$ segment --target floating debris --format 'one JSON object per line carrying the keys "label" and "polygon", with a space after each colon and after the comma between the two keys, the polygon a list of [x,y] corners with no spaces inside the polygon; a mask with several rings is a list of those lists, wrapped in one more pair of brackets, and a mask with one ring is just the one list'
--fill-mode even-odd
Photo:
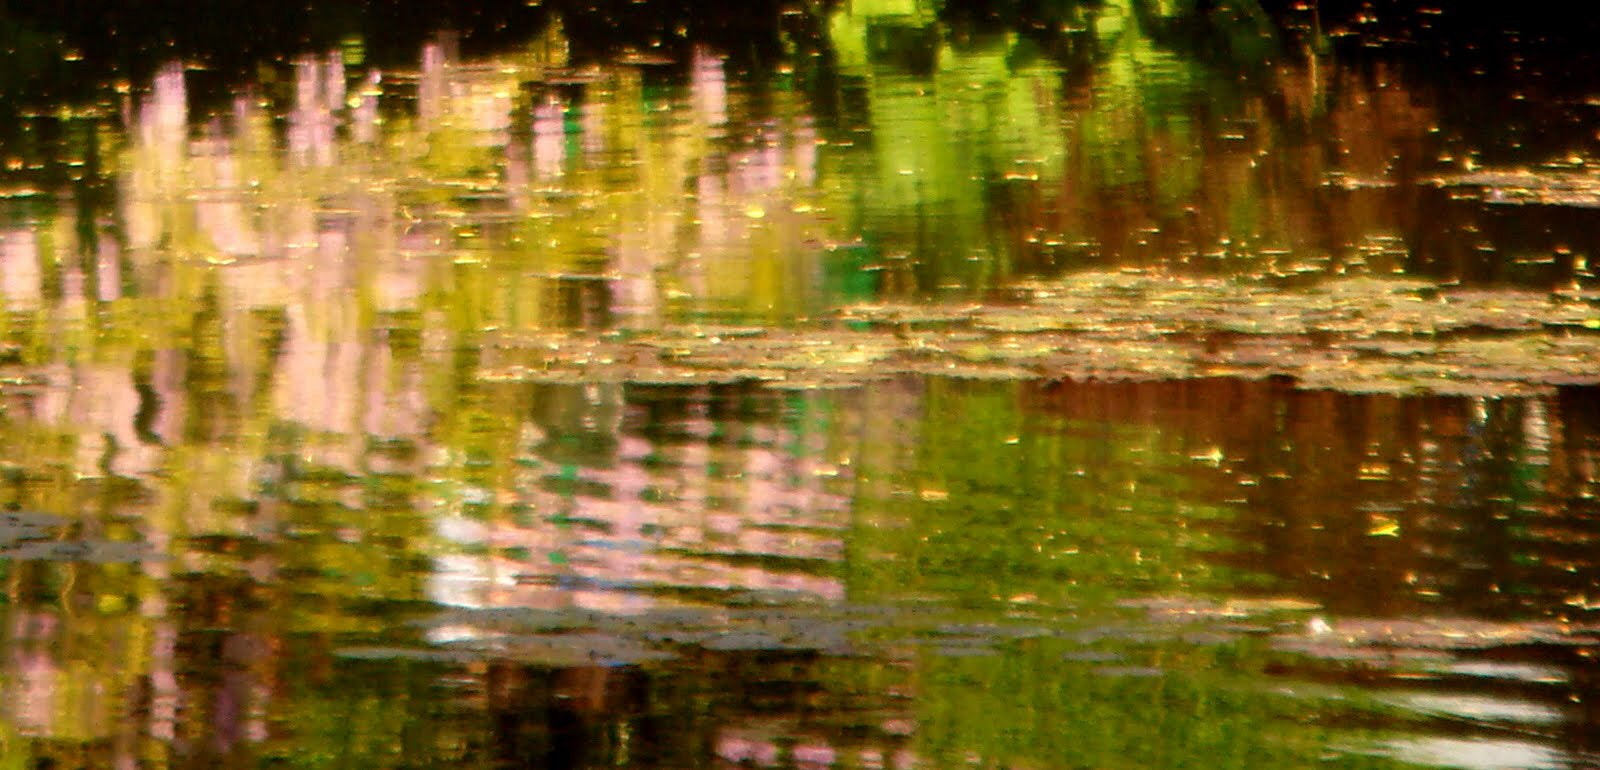
{"label": "floating debris", "polygon": [[1119,662],[1125,659],[1123,655],[1115,652],[1102,650],[1085,649],[1063,653],[1059,659],[1065,662],[1082,663],[1108,663]]}
{"label": "floating debris", "polygon": [[473,663],[483,658],[469,651],[431,648],[421,648],[386,646],[343,647],[333,652],[336,656],[349,659],[385,661],[458,664]]}
{"label": "floating debris", "polygon": [[1432,180],[1439,187],[1462,187],[1481,188],[1482,201],[1498,204],[1528,204],[1585,208],[1600,208],[1600,173],[1593,170],[1533,170],[1522,168],[1509,169],[1489,169],[1461,174],[1443,176]]}
{"label": "floating debris", "polygon": [[1504,396],[1536,394],[1560,386],[1600,384],[1600,297],[1558,292],[1461,290],[1414,279],[1341,278],[1308,288],[1280,288],[1264,282],[1117,272],[1080,274],[1026,285],[1023,305],[902,308],[877,304],[844,308],[832,319],[797,330],[695,327],[638,333],[552,332],[497,337],[487,350],[480,375],[484,380],[574,384],[617,382],[668,387],[752,382],[789,390],[837,389],[900,375],[996,380],[1051,379],[1130,381],[1199,377],[1286,378],[1302,388],[1368,393]]}
{"label": "floating debris", "polygon": [[1501,623],[1470,618],[1376,619],[1346,618],[1327,621],[1303,634],[1279,636],[1273,644],[1280,649],[1322,657],[1339,658],[1362,655],[1368,652],[1380,655],[1460,651],[1529,645],[1581,647],[1600,644],[1600,627],[1552,622],[1519,622]]}
{"label": "floating debris", "polygon": [[1096,674],[1103,677],[1124,678],[1151,678],[1164,676],[1168,672],[1157,667],[1139,666],[1099,666],[1091,670]]}
{"label": "floating debris", "polygon": [[69,540],[65,541],[31,541],[0,549],[0,558],[22,561],[47,561],[101,563],[128,563],[146,561],[160,556],[143,543],[97,540]]}
{"label": "floating debris", "polygon": [[1295,613],[1313,611],[1321,608],[1319,604],[1294,597],[1249,597],[1233,598],[1219,601],[1198,597],[1145,597],[1120,601],[1118,607],[1146,610],[1149,619],[1156,621],[1236,619],[1280,613]]}
{"label": "floating debris", "polygon": [[20,541],[43,539],[51,536],[53,532],[67,525],[70,520],[53,514],[38,512],[18,512],[0,513],[0,545],[14,544]]}
{"label": "floating debris", "polygon": [[[908,643],[939,656],[958,657],[995,654],[1014,641],[1052,635],[1052,631],[1041,626],[1002,622],[968,623],[952,621],[953,610],[917,605],[867,605],[847,603],[798,602],[748,604],[744,606],[673,606],[625,615],[573,608],[560,610],[518,609],[455,610],[416,622],[426,637],[454,656],[464,654],[544,665],[627,665],[671,658],[693,649],[720,652],[786,652],[844,656],[879,653]],[[366,648],[358,648],[357,656],[382,654]]]}

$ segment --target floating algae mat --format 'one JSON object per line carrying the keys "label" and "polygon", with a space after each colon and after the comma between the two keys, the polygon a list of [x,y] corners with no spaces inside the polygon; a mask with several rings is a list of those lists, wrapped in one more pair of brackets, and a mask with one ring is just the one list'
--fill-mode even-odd
{"label": "floating algae mat", "polygon": [[70,522],[64,517],[42,512],[22,511],[0,513],[0,547],[12,547],[20,541],[30,541],[48,538],[56,531],[67,526]]}
{"label": "floating algae mat", "polygon": [[0,512],[0,561],[23,561],[96,563],[137,562],[161,557],[144,543],[116,541],[94,538],[61,538],[61,533],[69,529],[73,521],[55,514],[31,511]]}
{"label": "floating algae mat", "polygon": [[1600,208],[1600,175],[1588,161],[1571,165],[1531,169],[1527,168],[1485,169],[1467,173],[1442,176],[1433,181],[1439,187],[1474,190],[1487,203],[1513,205],[1520,204],[1580,208]]}
{"label": "floating algae mat", "polygon": [[552,333],[498,338],[485,354],[487,379],[560,383],[613,382],[686,385],[756,380],[780,388],[845,387],[899,374],[995,379],[1144,380],[1202,377],[1290,377],[1303,388],[1355,392],[1524,395],[1558,385],[1600,384],[1600,306],[1595,297],[1577,292],[1461,289],[1415,280],[1341,279],[1306,288],[1276,286],[1261,282],[1119,272],[1082,274],[1026,286],[1024,302],[1007,305],[934,306],[875,304],[843,308],[832,318],[793,330],[683,328],[644,333]]}
{"label": "floating algae mat", "polygon": [[[1269,659],[1267,683],[1286,692],[1303,690],[1311,682],[1351,674],[1396,681],[1447,680],[1464,684],[1488,679],[1537,684],[1565,682],[1563,670],[1523,660],[1552,649],[1585,650],[1600,644],[1600,624],[1546,621],[1490,621],[1468,617],[1340,618],[1325,622],[1317,604],[1291,598],[1213,600],[1204,597],[1174,596],[1121,601],[1117,612],[1082,615],[1072,611],[986,614],[926,603],[801,602],[760,606],[664,606],[640,612],[620,613],[582,609],[487,608],[449,610],[411,623],[422,637],[415,643],[344,646],[336,652],[342,658],[460,665],[501,662],[547,668],[659,666],[706,655],[763,655],[862,660],[958,659],[980,657],[1040,658],[1060,667],[1080,667],[1093,676],[1133,679],[1166,676],[1170,670],[1199,665],[1188,651],[1257,650]],[[1252,688],[1247,680],[1231,686]]]}
{"label": "floating algae mat", "polygon": [[691,651],[800,653],[839,656],[882,655],[893,649],[921,648],[938,655],[992,654],[1019,640],[1058,635],[1064,627],[1034,619],[1000,618],[984,623],[960,622],[954,610],[928,605],[801,602],[763,606],[695,606],[665,607],[638,613],[621,614],[575,609],[522,609],[456,610],[418,621],[431,647],[352,647],[340,653],[348,657],[392,657],[410,659],[510,660],[539,665],[629,665],[672,659]]}
{"label": "floating algae mat", "polygon": [[[1088,625],[1069,611],[985,614],[929,602],[854,603],[805,601],[748,605],[698,605],[666,606],[635,613],[616,613],[574,608],[554,609],[506,608],[450,610],[415,622],[429,646],[351,646],[340,651],[341,656],[444,662],[503,660],[536,665],[639,665],[695,653],[779,653],[850,657],[896,658],[919,653],[939,657],[995,656],[1024,643],[1041,643],[1066,650],[1061,659],[1098,663],[1121,660],[1121,654],[1101,648],[1106,642],[1118,646],[1164,643],[1224,644],[1236,641],[1246,632],[1299,632],[1299,615],[1315,604],[1214,604],[1202,599],[1179,599],[1155,608],[1131,604],[1110,623],[1103,617]],[[1167,613],[1191,612],[1199,625],[1209,621],[1218,628],[1212,633],[1185,637],[1162,630]],[[1244,617],[1273,625],[1237,625]]]}

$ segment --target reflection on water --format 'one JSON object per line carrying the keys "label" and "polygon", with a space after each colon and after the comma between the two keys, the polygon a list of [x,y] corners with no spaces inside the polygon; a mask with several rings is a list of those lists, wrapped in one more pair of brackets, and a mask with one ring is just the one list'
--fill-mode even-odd
{"label": "reflection on water", "polygon": [[1592,552],[1600,471],[1600,413],[1593,388],[1548,388],[1526,398],[1351,396],[1259,380],[1022,383],[902,376],[839,390],[783,390],[754,384],[510,383],[479,376],[512,333],[576,328],[623,338],[686,322],[734,336],[746,325],[809,325],[863,299],[1006,301],[1023,279],[1126,266],[1310,282],[1339,274],[1423,274],[1451,281],[1591,291],[1592,208],[1522,204],[1433,182],[1483,164],[1558,164],[1581,185],[1595,147],[1484,146],[1405,56],[1352,55],[1296,14],[1123,0],[1063,7],[1025,23],[967,18],[965,5],[861,0],[774,12],[809,31],[760,56],[698,40],[595,57],[579,35],[593,19],[556,17],[497,55],[466,54],[459,35],[435,34],[402,67],[368,58],[360,39],[271,63],[218,91],[214,73],[178,60],[7,128],[0,184],[0,432],[8,449],[0,462],[0,766],[487,766],[1194,767],[1585,766],[1596,761],[1600,572]]}
{"label": "reflection on water", "polygon": [[472,484],[456,491],[459,505],[433,523],[445,537],[487,553],[446,557],[435,574],[431,598],[442,603],[476,607],[576,605],[621,611],[637,607],[654,591],[746,591],[792,593],[838,600],[845,592],[836,570],[850,522],[847,480],[828,459],[828,435],[801,415],[784,416],[781,403],[742,403],[736,394],[625,392],[619,385],[603,388],[537,390],[530,397],[537,419],[523,423],[514,440],[513,469],[494,489]]}
{"label": "reflection on water", "polygon": [[[705,739],[726,759],[767,764],[815,750],[846,764],[893,756],[900,766],[940,766],[970,754],[1052,764],[1074,757],[1139,757],[1146,766],[1224,751],[1246,763],[1258,751],[1299,763],[1314,747],[1398,725],[1423,737],[1389,739],[1404,758],[1476,722],[1473,740],[1495,740],[1503,721],[1546,737],[1526,750],[1546,756],[1593,750],[1591,605],[1596,566],[1585,550],[1600,431],[1587,401],[1562,397],[1485,403],[1307,394],[1263,383],[994,385],[900,380],[831,395],[786,395],[755,387],[486,387],[457,390],[464,408],[398,439],[374,428],[337,432],[280,417],[228,453],[206,452],[203,434],[146,449],[146,465],[96,473],[85,457],[125,456],[116,443],[160,421],[131,394],[124,409],[84,410],[70,432],[43,410],[10,421],[12,505],[75,513],[55,538],[144,542],[151,551],[111,563],[8,562],[7,721],[34,752],[85,751],[108,758],[152,741],[167,755],[253,763],[327,742],[350,757],[427,757],[429,762],[511,760],[577,751],[584,763],[693,764]],[[950,599],[981,618],[1053,618],[1051,637],[975,647],[904,648],[884,659],[706,651],[639,668],[526,667],[489,659],[449,673],[442,663],[350,659],[331,655],[362,639],[406,645],[428,603],[467,608],[585,608],[626,614],[743,598],[864,602]],[[1337,614],[1330,637],[1301,611],[1256,616],[1245,599],[1288,594]],[[1119,605],[1140,596],[1242,596],[1221,614],[1189,602],[1151,605],[1151,621],[1129,623]],[[1375,691],[1406,688],[1365,705],[1322,700],[1316,690],[1356,673]],[[1176,732],[1141,750],[1097,726],[1155,720]],[[1260,728],[1298,710],[1325,713],[1345,735]],[[436,644],[504,633],[469,621],[429,631]],[[1444,617],[1439,629],[1395,638],[1406,617]],[[1091,731],[1060,736],[1023,727],[1036,719]],[[404,396],[359,408],[356,419],[404,403]],[[227,409],[274,412],[266,395]],[[1367,647],[1359,623],[1380,623],[1379,644]],[[1263,674],[1291,689],[1271,695],[1253,681]],[[486,709],[504,721],[489,734],[475,716]],[[357,367],[381,381],[405,368]],[[535,653],[508,647],[513,662]]]}

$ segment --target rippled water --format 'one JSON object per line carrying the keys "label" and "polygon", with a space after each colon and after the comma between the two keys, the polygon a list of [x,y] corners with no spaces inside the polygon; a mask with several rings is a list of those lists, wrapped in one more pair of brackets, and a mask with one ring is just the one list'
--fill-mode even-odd
{"label": "rippled water", "polygon": [[1487,20],[1413,4],[847,2],[686,10],[667,3],[416,8],[398,0],[288,11],[108,5],[94,15],[0,8],[12,56],[0,65],[0,579],[0,767],[1353,767],[1574,768],[1598,765],[1600,461],[1600,298],[1589,262],[1600,246],[1600,91],[1584,12]]}

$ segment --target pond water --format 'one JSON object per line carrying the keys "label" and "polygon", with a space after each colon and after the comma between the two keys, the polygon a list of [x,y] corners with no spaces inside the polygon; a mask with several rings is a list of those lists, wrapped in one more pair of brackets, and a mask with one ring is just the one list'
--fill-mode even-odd
{"label": "pond water", "polygon": [[1445,4],[1160,0],[480,3],[464,10],[402,0],[286,5],[173,1],[45,11],[0,4],[0,445],[0,767],[1580,768],[1600,766],[1600,281],[1600,79],[1593,13],[1517,7],[1487,17]]}

